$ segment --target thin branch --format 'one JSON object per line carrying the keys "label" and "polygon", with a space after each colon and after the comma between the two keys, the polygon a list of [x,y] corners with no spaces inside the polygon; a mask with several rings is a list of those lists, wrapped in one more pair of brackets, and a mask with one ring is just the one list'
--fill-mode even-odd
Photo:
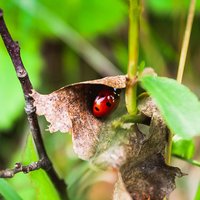
{"label": "thin branch", "polygon": [[189,163],[195,166],[200,167],[200,162],[196,160],[188,159],[185,158],[180,156],[180,155],[173,154],[173,156],[184,161]]}
{"label": "thin branch", "polygon": [[57,190],[62,198],[68,199],[66,191],[67,187],[64,181],[60,179],[59,178],[55,170],[54,169],[45,149],[45,147],[42,138],[40,128],[38,123],[37,116],[35,112],[35,108],[33,104],[33,99],[29,94],[31,93],[32,89],[32,85],[28,76],[28,74],[25,68],[21,59],[20,52],[20,48],[18,42],[13,41],[13,40],[10,34],[4,21],[3,14],[3,12],[0,8],[0,34],[6,47],[9,54],[13,63],[17,76],[21,84],[22,89],[24,94],[25,102],[25,109],[27,116],[34,141],[40,160],[45,160],[45,165],[42,165],[42,167],[46,172]]}
{"label": "thin branch", "polygon": [[39,161],[31,163],[31,164],[24,166],[20,163],[16,163],[14,168],[13,169],[9,169],[1,170],[0,173],[0,178],[10,178],[14,177],[14,175],[20,172],[26,173],[30,173],[28,172],[33,171],[43,168],[44,164],[44,160],[39,160]]}
{"label": "thin branch", "polygon": [[181,53],[179,63],[177,78],[177,80],[180,84],[182,81],[182,80],[185,64],[188,48],[191,32],[193,21],[195,10],[195,6],[196,0],[191,0],[190,2],[190,6],[188,15],[187,22],[185,30],[184,37],[182,45]]}

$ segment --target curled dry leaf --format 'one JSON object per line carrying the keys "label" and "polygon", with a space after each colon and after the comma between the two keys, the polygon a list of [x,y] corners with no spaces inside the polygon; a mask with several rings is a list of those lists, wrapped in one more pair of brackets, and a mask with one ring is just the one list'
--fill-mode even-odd
{"label": "curled dry leaf", "polygon": [[49,130],[50,132],[54,132],[58,131],[65,132],[72,132],[72,136],[74,149],[80,158],[85,159],[89,159],[93,155],[95,151],[95,147],[98,141],[100,130],[104,124],[104,120],[99,119],[95,117],[92,112],[92,104],[98,92],[101,88],[105,86],[115,88],[125,88],[126,84],[126,76],[118,76],[108,77],[101,79],[83,82],[75,84],[70,85],[62,88],[50,94],[46,95],[42,95],[37,92],[33,90],[32,95],[34,99],[34,104],[36,107],[36,111],[38,115],[44,115],[49,123],[50,121]]}
{"label": "curled dry leaf", "polygon": [[35,101],[36,110],[38,115],[45,115],[48,122],[50,122],[49,128],[50,132],[54,132],[58,131],[65,132],[72,132],[73,147],[78,156],[83,159],[89,160],[94,164],[102,168],[110,166],[119,169],[120,179],[115,189],[114,196],[115,200],[120,199],[123,191],[123,195],[130,199],[144,200],[147,199],[152,199],[160,200],[168,196],[175,187],[174,181],[176,176],[182,176],[181,171],[177,168],[166,165],[164,161],[164,153],[167,142],[168,130],[160,114],[153,101],[149,98],[140,99],[138,109],[140,113],[150,119],[148,124],[122,123],[118,126],[113,125],[122,119],[123,115],[127,114],[124,101],[124,91],[122,90],[120,103],[116,110],[109,116],[101,119],[94,116],[92,112],[92,105],[96,96],[102,87],[125,88],[126,84],[126,76],[115,76],[102,79],[84,82],[71,85],[62,88],[48,95],[42,95],[33,90],[32,96]]}

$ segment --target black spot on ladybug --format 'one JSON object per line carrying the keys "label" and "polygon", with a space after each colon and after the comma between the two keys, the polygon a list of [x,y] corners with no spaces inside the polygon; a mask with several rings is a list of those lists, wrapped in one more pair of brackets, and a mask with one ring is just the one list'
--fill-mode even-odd
{"label": "black spot on ladybug", "polygon": [[106,102],[106,105],[109,107],[111,107],[111,103],[110,102]]}
{"label": "black spot on ladybug", "polygon": [[98,111],[99,111],[99,108],[95,107],[95,110]]}

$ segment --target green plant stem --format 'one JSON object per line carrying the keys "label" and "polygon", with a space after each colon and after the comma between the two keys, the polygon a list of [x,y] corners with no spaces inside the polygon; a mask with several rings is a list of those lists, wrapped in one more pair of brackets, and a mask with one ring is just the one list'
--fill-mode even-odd
{"label": "green plant stem", "polygon": [[114,122],[112,124],[114,128],[120,127],[122,125],[126,123],[133,123],[144,124],[149,125],[150,123],[150,118],[146,117],[146,116],[141,114],[133,115],[125,114],[127,115],[123,115],[119,120],[112,121]]}
{"label": "green plant stem", "polygon": [[180,58],[179,63],[177,78],[177,80],[180,84],[182,81],[182,80],[185,64],[187,53],[189,43],[191,32],[193,21],[195,9],[196,0],[191,0],[190,3],[189,13],[188,14],[186,26],[185,30],[184,37],[182,45]]}
{"label": "green plant stem", "polygon": [[136,114],[137,110],[136,105],[136,85],[133,85],[134,80],[136,77],[138,60],[139,48],[138,49],[139,35],[139,23],[140,11],[139,0],[130,0],[129,17],[129,42],[128,44],[129,48],[129,52],[128,71],[128,78],[126,92],[126,106],[129,113],[129,114],[133,115]]}
{"label": "green plant stem", "polygon": [[172,146],[173,142],[172,140],[173,138],[173,134],[169,129],[168,142],[166,150],[166,154],[165,159],[167,164],[170,165],[171,161]]}
{"label": "green plant stem", "polygon": [[173,156],[182,160],[191,164],[195,166],[200,167],[200,162],[196,160],[188,159],[184,158],[179,155],[173,154]]}
{"label": "green plant stem", "polygon": [[[183,42],[181,52],[179,63],[177,78],[177,80],[180,84],[182,81],[182,80],[185,64],[188,47],[190,38],[193,21],[195,9],[195,6],[196,0],[191,0],[190,5],[187,21],[185,30]],[[171,155],[172,143],[173,133],[170,132],[169,135],[168,140],[168,144],[166,152],[166,163],[169,164],[170,164],[171,160]]]}

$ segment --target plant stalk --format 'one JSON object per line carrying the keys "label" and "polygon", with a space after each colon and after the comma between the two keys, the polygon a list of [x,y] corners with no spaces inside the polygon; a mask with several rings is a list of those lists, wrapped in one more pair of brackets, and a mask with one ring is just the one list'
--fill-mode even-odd
{"label": "plant stalk", "polygon": [[138,45],[139,47],[139,27],[140,9],[139,0],[130,0],[129,17],[129,40],[128,45],[129,51],[128,70],[128,78],[126,92],[126,106],[129,114],[134,115],[135,115],[137,111],[136,100],[136,85],[131,83],[135,82],[137,71],[138,60],[139,50]]}
{"label": "plant stalk", "polygon": [[[190,3],[189,13],[188,14],[186,26],[185,30],[184,37],[182,45],[181,53],[179,63],[177,76],[177,80],[180,84],[182,81],[185,64],[187,54],[189,43],[191,32],[193,21],[195,9],[196,0],[191,0]],[[171,155],[172,143],[173,133],[170,132],[168,138],[168,143],[167,150],[166,155],[167,153],[166,160],[167,164],[170,164],[171,160]]]}
{"label": "plant stalk", "polygon": [[180,58],[179,62],[177,78],[177,80],[180,84],[182,81],[182,80],[185,64],[187,54],[190,38],[192,26],[194,17],[195,9],[196,0],[191,0],[190,2],[190,6],[188,15],[187,20],[185,31],[182,45]]}

